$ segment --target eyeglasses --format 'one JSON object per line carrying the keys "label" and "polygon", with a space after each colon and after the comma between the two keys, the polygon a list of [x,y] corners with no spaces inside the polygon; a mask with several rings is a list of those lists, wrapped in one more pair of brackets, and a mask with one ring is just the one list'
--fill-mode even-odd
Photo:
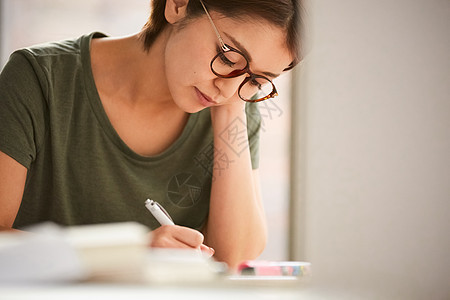
{"label": "eyeglasses", "polygon": [[278,94],[275,86],[271,80],[264,76],[252,73],[249,68],[249,62],[243,53],[236,49],[224,43],[211,17],[202,0],[199,0],[216,34],[220,44],[217,49],[218,53],[212,60],[210,66],[213,73],[220,78],[233,78],[246,74],[250,75],[245,78],[238,88],[238,95],[243,101],[250,102],[260,102],[277,96]]}

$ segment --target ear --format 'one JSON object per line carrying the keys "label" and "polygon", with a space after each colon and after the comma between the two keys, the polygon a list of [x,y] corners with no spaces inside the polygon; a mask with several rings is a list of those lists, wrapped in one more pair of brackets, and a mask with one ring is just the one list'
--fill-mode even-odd
{"label": "ear", "polygon": [[168,23],[173,24],[184,18],[186,15],[186,11],[189,0],[168,0],[166,1],[165,12],[165,17],[168,22]]}

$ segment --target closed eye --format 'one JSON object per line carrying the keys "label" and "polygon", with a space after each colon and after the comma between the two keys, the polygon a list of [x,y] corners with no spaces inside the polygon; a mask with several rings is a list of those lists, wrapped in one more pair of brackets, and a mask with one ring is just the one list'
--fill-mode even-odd
{"label": "closed eye", "polygon": [[262,85],[257,79],[258,78],[251,78],[253,79],[249,80],[249,83],[253,86],[258,87],[256,88],[261,89]]}
{"label": "closed eye", "polygon": [[219,51],[218,55],[221,60],[221,62],[225,65],[230,66],[228,67],[233,67],[235,64],[235,62],[233,62],[229,59],[228,58],[224,53],[223,51]]}

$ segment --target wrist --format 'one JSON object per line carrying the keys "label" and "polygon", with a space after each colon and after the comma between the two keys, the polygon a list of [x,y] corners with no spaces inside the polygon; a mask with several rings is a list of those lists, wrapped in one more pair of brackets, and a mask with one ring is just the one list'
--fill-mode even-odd
{"label": "wrist", "polygon": [[223,105],[219,106],[211,107],[211,117],[212,123],[214,130],[220,129],[224,128],[228,126],[234,121],[238,119],[246,124],[245,101],[240,101],[231,104]]}

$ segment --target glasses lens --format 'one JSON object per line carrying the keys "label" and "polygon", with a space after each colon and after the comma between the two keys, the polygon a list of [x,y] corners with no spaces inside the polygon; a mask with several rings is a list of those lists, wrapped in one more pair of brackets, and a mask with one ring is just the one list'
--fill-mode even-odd
{"label": "glasses lens", "polygon": [[268,96],[273,92],[273,87],[272,82],[267,79],[263,77],[255,77],[250,79],[244,83],[241,87],[239,91],[239,95],[243,100],[247,101],[251,101],[255,102]]}
{"label": "glasses lens", "polygon": [[239,53],[234,51],[228,51],[224,52],[220,51],[213,61],[211,65],[214,72],[218,75],[226,77],[238,76],[243,73],[240,72],[247,67],[247,62],[246,58]]}

